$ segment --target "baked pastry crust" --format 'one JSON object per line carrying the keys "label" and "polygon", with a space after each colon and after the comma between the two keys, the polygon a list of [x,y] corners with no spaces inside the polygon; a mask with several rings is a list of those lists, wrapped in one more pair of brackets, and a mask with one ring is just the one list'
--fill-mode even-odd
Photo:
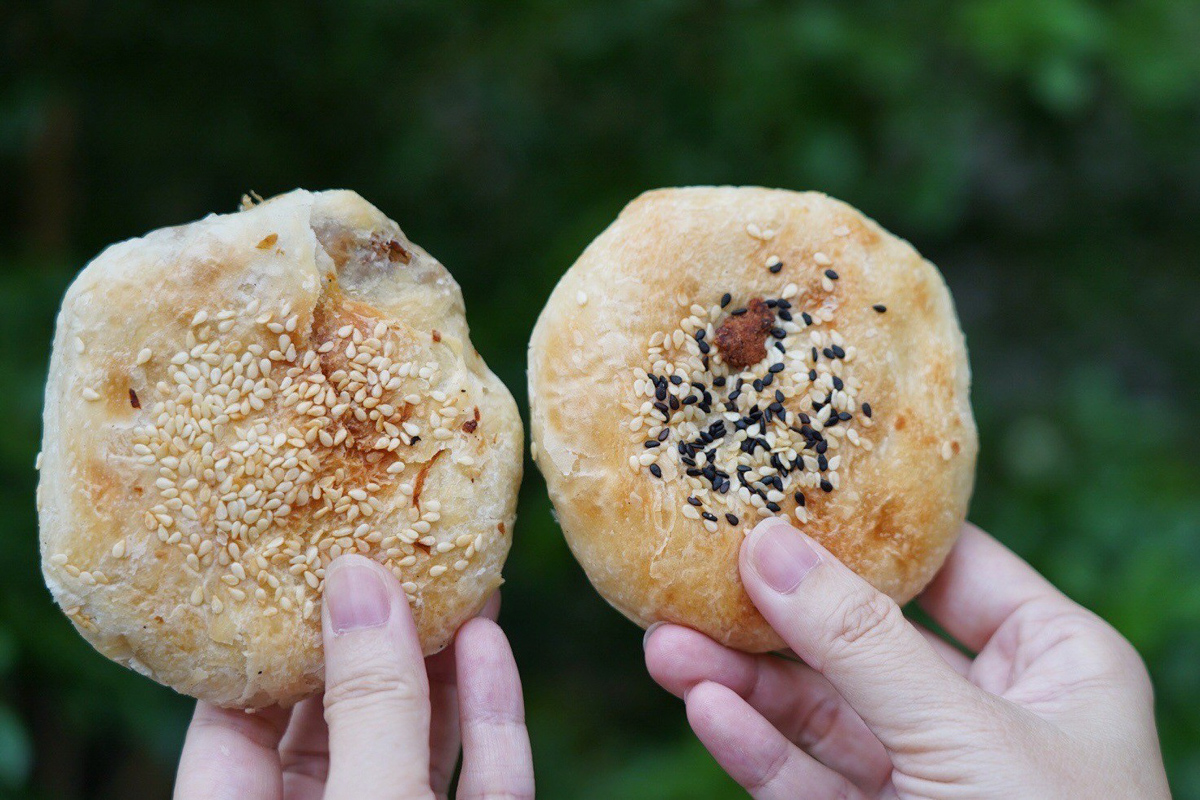
{"label": "baked pastry crust", "polygon": [[86,267],[67,292],[57,323],[46,393],[38,501],[43,572],[48,587],[82,635],[105,655],[178,691],[221,705],[251,708],[293,702],[317,691],[323,683],[320,607],[324,568],[338,554],[357,550],[386,564],[405,586],[426,654],[440,650],[498,586],[509,546],[522,467],[522,426],[513,398],[470,345],[460,288],[441,264],[406,238],[398,226],[352,191],[297,192],[111,246]]}
{"label": "baked pastry crust", "polygon": [[915,595],[938,569],[958,533],[972,490],[977,441],[970,405],[968,356],[949,293],[938,271],[911,247],[851,207],[824,195],[757,188],[697,187],[649,191],[630,203],[561,279],[536,324],[529,353],[532,446],[566,539],[594,586],[611,604],[642,627],[661,620],[687,625],[747,652],[777,649],[784,645],[753,607],[738,578],[738,552],[745,534],[762,516],[786,516],[881,590],[902,603]]}

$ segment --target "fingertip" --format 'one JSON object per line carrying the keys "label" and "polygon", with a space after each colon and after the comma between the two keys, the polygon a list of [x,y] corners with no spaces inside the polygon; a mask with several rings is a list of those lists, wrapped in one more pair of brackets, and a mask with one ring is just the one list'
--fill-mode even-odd
{"label": "fingertip", "polygon": [[697,665],[697,639],[706,639],[702,634],[682,626],[671,624],[662,624],[649,632],[645,645],[645,658],[647,669],[653,679],[669,692],[681,697],[686,689],[696,682],[695,672]]}

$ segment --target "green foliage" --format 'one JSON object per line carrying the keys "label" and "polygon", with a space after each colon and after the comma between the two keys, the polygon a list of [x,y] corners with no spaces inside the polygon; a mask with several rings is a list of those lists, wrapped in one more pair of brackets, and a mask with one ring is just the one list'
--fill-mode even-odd
{"label": "green foliage", "polygon": [[[8,566],[0,590],[0,794],[22,797],[147,797],[165,795],[190,704],[95,655],[49,601],[38,571],[34,490],[42,388],[54,314],[70,277],[107,243],[234,206],[243,192],[343,186],[360,190],[452,269],[464,287],[476,346],[519,397],[524,397],[524,345],[538,311],[559,274],[630,198],[656,185],[726,182],[820,189],[853,203],[914,243],[941,266],[953,290],[971,348],[982,449],[973,517],[1132,639],[1154,674],[1162,739],[1177,797],[1200,797],[1200,504],[1197,447],[1200,263],[1200,5],[1188,0],[992,0],[835,3],[671,0],[341,3],[17,3],[0,8],[0,382],[0,556]],[[546,798],[720,798],[740,796],[687,731],[680,705],[652,685],[641,666],[640,634],[595,596],[561,540],[535,470],[529,464],[502,615],[525,677],[540,785]]]}

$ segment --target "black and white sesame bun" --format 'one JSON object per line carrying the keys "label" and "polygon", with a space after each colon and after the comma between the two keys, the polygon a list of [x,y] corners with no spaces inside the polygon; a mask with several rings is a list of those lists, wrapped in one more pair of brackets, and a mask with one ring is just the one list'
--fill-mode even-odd
{"label": "black and white sesame bun", "polygon": [[750,188],[695,188],[648,191],[625,208],[562,278],[536,324],[529,352],[532,446],[566,538],[595,587],[612,605],[643,627],[657,621],[681,622],[740,650],[765,651],[783,646],[749,602],[738,577],[738,552],[746,532],[765,516],[784,516],[897,601],[914,597],[941,565],[964,518],[973,482],[977,438],[968,397],[969,377],[966,349],[949,293],[938,271],[912,248],[851,207],[821,194]]}
{"label": "black and white sesame bun", "polygon": [[295,191],[233,213],[159,231],[109,247],[82,272],[69,289],[59,315],[47,387],[38,497],[43,571],[47,585],[78,630],[103,654],[176,690],[224,706],[256,707],[295,701],[320,689],[323,673],[320,606],[325,566],[340,553],[359,551],[391,568],[407,592],[426,654],[438,651],[499,585],[513,525],[522,457],[522,426],[512,397],[471,346],[460,289],[447,271],[374,207],[350,191]]}

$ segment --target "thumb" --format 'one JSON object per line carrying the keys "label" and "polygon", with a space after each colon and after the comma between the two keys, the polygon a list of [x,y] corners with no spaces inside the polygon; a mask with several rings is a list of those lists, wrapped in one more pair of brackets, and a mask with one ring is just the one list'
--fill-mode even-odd
{"label": "thumb", "polygon": [[370,559],[357,555],[345,555],[333,561],[326,570],[323,617],[326,669],[325,714],[329,729],[330,768],[325,797],[329,800],[369,797],[432,798],[429,779],[429,742],[430,708],[428,683],[420,644],[406,599],[393,575]]}
{"label": "thumb", "polygon": [[898,605],[864,581],[813,540],[780,519],[768,518],[756,526],[741,547],[740,572],[746,591],[765,619],[801,659],[826,677],[889,750],[902,751],[933,722],[944,723],[947,709],[967,710],[979,704],[978,691],[953,671],[904,617]]}

